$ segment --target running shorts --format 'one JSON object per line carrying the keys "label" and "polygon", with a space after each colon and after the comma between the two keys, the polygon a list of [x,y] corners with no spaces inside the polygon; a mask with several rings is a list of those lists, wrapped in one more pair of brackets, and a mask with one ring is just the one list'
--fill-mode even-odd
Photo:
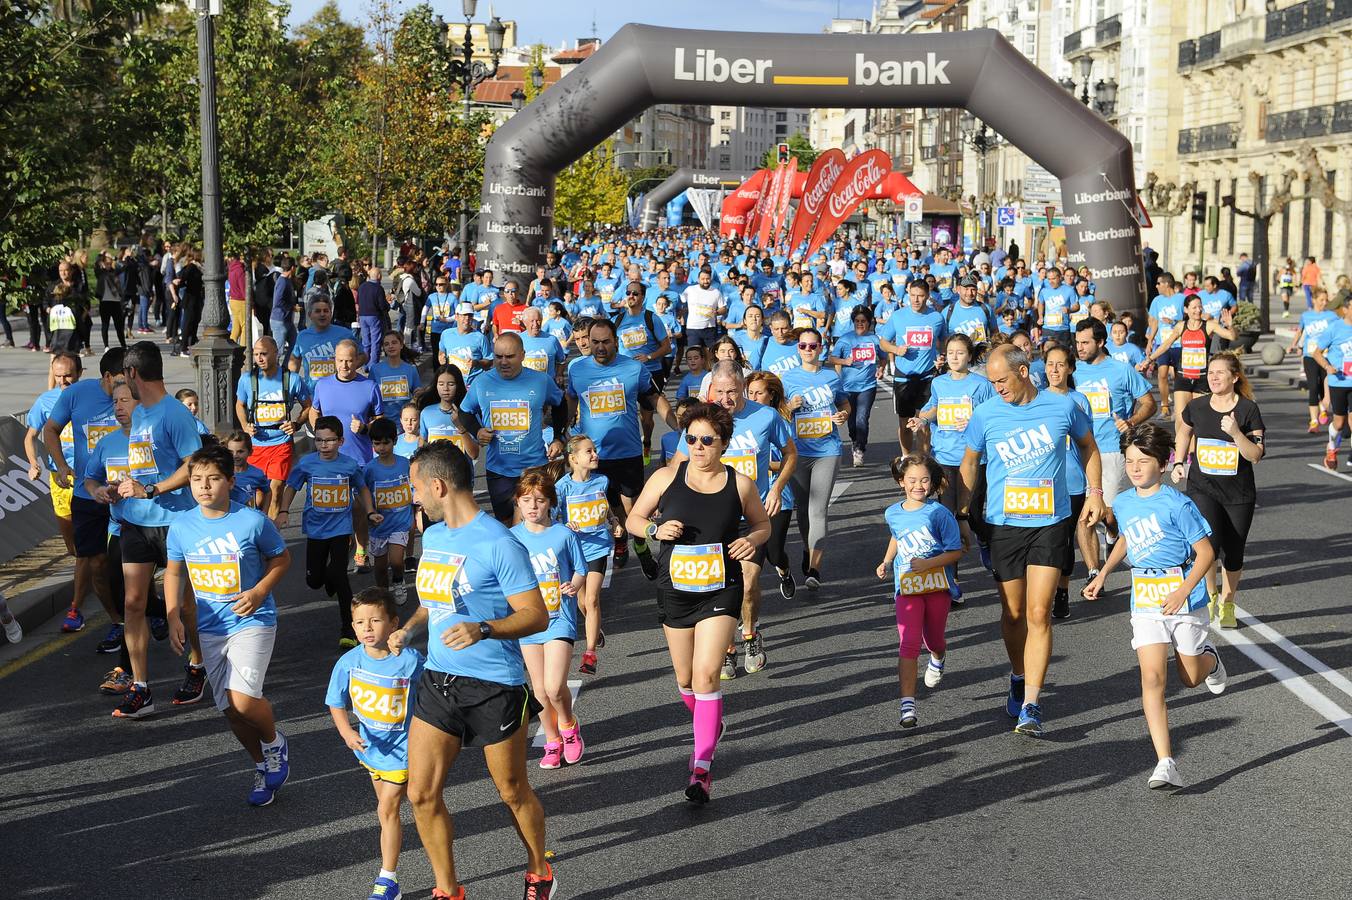
{"label": "running shorts", "polygon": [[1180,655],[1198,656],[1209,641],[1209,612],[1204,606],[1199,610],[1171,615],[1160,618],[1133,615],[1131,619],[1133,634],[1131,646],[1135,649],[1154,644],[1172,644]]}
{"label": "running shorts", "polygon": [[216,706],[221,712],[229,708],[229,690],[254,698],[261,698],[266,673],[273,651],[276,632],[275,626],[260,626],[246,628],[228,635],[199,633],[204,663]]}
{"label": "running shorts", "polygon": [[1347,416],[1352,406],[1352,388],[1337,387],[1330,385],[1328,389],[1330,400],[1330,413],[1334,416]]}
{"label": "running shorts", "polygon": [[409,540],[409,532],[403,531],[380,537],[372,535],[369,537],[367,551],[370,556],[375,557],[387,556],[389,544],[407,548]]}
{"label": "running shorts", "polygon": [[1125,460],[1122,452],[1106,452],[1100,451],[1101,465],[1101,478],[1104,504],[1110,509],[1116,497],[1123,489],[1129,486],[1125,470]]}
{"label": "running shorts", "polygon": [[1168,367],[1177,370],[1180,364],[1181,348],[1177,347],[1170,347],[1157,359],[1156,363],[1157,367]]}
{"label": "running shorts", "polygon": [[1176,373],[1180,370],[1175,370],[1173,392],[1189,392],[1195,394],[1206,394],[1211,392],[1205,375],[1195,378],[1188,378]]}
{"label": "running shorts", "polygon": [[71,505],[73,496],[73,487],[62,488],[56,482],[53,474],[49,474],[50,493],[55,514],[58,518],[68,519],[72,517]]}
{"label": "running shorts", "polygon": [[413,716],[438,729],[460,739],[463,746],[488,746],[508,739],[520,728],[526,725],[542,708],[525,685],[511,686],[461,675],[457,676],[426,669],[421,677]]}
{"label": "running shorts", "polygon": [[735,620],[741,615],[743,588],[740,580],[718,591],[703,596],[661,589],[658,595],[658,620],[661,625],[676,628],[693,628],[699,621],[720,616],[728,616]]}
{"label": "running shorts", "polygon": [[90,499],[72,496],[71,507],[76,558],[88,558],[104,555],[107,551],[110,516],[109,507]]}
{"label": "running shorts", "polygon": [[554,640],[561,640],[573,645],[577,637],[577,626],[575,621],[571,623],[562,616],[558,616],[551,619],[547,628],[543,631],[526,636],[519,639],[519,645],[542,645]]}
{"label": "running shorts", "polygon": [[619,497],[637,498],[641,492],[644,481],[644,467],[641,455],[618,459],[599,459],[597,473],[607,476],[609,484],[608,499],[612,510],[618,514],[623,509]]}
{"label": "running shorts", "polygon": [[359,761],[359,762],[368,772],[373,782],[384,782],[403,785],[408,783],[408,769],[392,770],[379,770]]}
{"label": "running shorts", "polygon": [[991,525],[990,549],[995,579],[999,582],[1009,582],[1024,579],[1028,566],[1044,566],[1064,571],[1071,556],[1071,543],[1074,533],[1074,520],[1068,517],[1054,524],[1040,527],[1025,527],[1006,525]]}
{"label": "running shorts", "polygon": [[283,443],[271,446],[255,446],[250,455],[248,460],[250,464],[260,469],[270,481],[285,481],[289,475],[293,464],[294,452],[294,445],[290,440]]}
{"label": "running shorts", "polygon": [[149,563],[161,568],[167,566],[167,552],[166,548],[167,526],[143,526],[125,522],[121,525],[121,536],[120,543],[124,563],[143,564]]}
{"label": "running shorts", "polygon": [[511,522],[515,503],[515,492],[520,476],[506,476],[486,471],[486,482],[493,514],[499,521]]}
{"label": "running shorts", "polygon": [[929,400],[931,393],[931,377],[915,377],[913,378],[897,378],[893,384],[894,409],[900,419],[904,420],[916,416]]}

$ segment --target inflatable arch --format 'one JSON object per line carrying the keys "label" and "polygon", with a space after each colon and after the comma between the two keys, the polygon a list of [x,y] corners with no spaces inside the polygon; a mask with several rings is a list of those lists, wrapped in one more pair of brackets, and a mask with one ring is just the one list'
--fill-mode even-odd
{"label": "inflatable arch", "polygon": [[646,194],[642,207],[640,229],[647,231],[658,226],[660,216],[669,202],[690,188],[700,188],[733,190],[753,174],[749,172],[722,172],[699,170],[681,167]]}

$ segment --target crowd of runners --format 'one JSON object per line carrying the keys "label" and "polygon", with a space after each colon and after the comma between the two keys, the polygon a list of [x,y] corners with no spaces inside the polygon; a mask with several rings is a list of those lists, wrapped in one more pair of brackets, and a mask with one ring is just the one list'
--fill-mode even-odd
{"label": "crowd of runners", "polygon": [[[156,714],[148,646],[161,639],[186,656],[184,680],[169,705],[192,705],[210,694],[255,765],[248,803],[267,806],[289,778],[290,751],[263,691],[277,630],[275,592],[292,559],[283,535],[297,500],[306,585],[333,598],[338,655],[324,697],[339,735],[372,778],[381,830],[381,866],[370,897],[397,898],[401,800],[408,798],[437,880],[432,897],[461,897],[442,786],[462,746],[480,747],[528,854],[525,896],[552,898],[559,884],[544,850],[545,816],[528,779],[527,722],[538,716],[545,740],[540,769],[581,764],[587,747],[566,681],[571,672],[603,678],[608,590],[651,595],[695,743],[680,785],[692,804],[710,801],[727,684],[766,670],[775,648],[761,631],[762,575],[785,598],[829,592],[849,562],[831,533],[832,495],[841,466],[879,469],[897,483],[897,501],[877,511],[888,542],[875,571],[896,603],[900,728],[919,726],[918,681],[933,692],[947,671],[946,620],[974,587],[996,584],[1010,669],[1003,705],[1016,733],[1041,735],[1054,622],[1116,587],[1128,605],[1146,720],[1157,753],[1150,788],[1182,785],[1169,742],[1163,692],[1171,654],[1182,682],[1223,692],[1227,676],[1209,628],[1233,628],[1266,428],[1238,356],[1229,350],[1236,291],[1209,274],[1154,272],[1148,316],[1119,311],[1124,298],[1098,297],[1090,272],[1003,248],[956,257],[949,248],[838,238],[808,261],[687,229],[578,235],[562,241],[533,278],[500,277],[453,256],[403,256],[390,291],[377,267],[284,259],[264,269],[272,297],[237,392],[235,429],[212,435],[195,416],[195,396],[165,390],[162,345],[150,340],[107,349],[89,374],[78,350],[54,349],[49,385],[28,414],[31,478],[50,470],[52,497],[77,573],[65,630],[84,628],[83,602],[92,592],[112,622],[97,651],[121,657],[99,685],[121,720]],[[1352,395],[1352,302],[1336,306],[1316,284],[1288,351],[1304,356],[1311,434],[1327,435],[1324,464],[1337,467]],[[871,452],[870,417],[879,396],[894,405],[900,454]],[[613,577],[633,557],[651,588]],[[790,559],[787,542],[795,518],[802,558]],[[232,303],[237,336],[250,307]]]}

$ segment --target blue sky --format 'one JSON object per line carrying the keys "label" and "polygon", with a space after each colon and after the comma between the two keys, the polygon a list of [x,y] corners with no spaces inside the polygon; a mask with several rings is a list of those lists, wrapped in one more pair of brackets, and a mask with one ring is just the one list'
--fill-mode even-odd
{"label": "blue sky", "polygon": [[[838,14],[843,17],[866,18],[870,13],[873,0],[624,0],[492,0],[493,11],[502,19],[516,19],[521,43],[543,43],[554,46],[591,35],[593,14],[598,35],[604,40],[628,22],[677,27],[740,31],[819,32]],[[369,17],[370,0],[337,0],[347,20],[359,23]],[[293,0],[291,23],[305,22],[325,0]],[[450,21],[461,17],[461,0],[431,0],[433,9]],[[485,22],[489,14],[489,0],[480,0],[477,18]],[[404,7],[415,5],[409,0],[403,0]]]}

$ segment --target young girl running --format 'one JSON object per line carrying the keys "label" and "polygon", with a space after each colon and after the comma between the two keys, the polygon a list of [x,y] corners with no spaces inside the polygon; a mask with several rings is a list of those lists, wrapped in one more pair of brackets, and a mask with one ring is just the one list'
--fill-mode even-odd
{"label": "young girl running", "polygon": [[[766,545],[766,560],[775,567],[779,580],[781,597],[789,601],[796,595],[797,584],[791,571],[786,546],[788,534],[795,506],[794,487],[791,483],[786,485],[781,493],[781,508],[775,515],[770,517],[771,533]],[[746,391],[748,400],[774,409],[788,422],[792,422],[792,416],[788,409],[783,386],[778,376],[768,372],[754,372],[747,380]],[[782,455],[780,449],[771,445],[771,473],[777,477],[782,467]]]}
{"label": "young girl running", "polygon": [[605,646],[605,637],[601,627],[601,592],[608,559],[614,547],[615,539],[623,534],[620,522],[610,509],[607,499],[608,477],[596,474],[599,460],[594,442],[584,435],[575,435],[568,440],[565,450],[568,472],[564,475],[562,460],[549,465],[550,474],[556,474],[554,488],[557,494],[556,517],[578,535],[586,564],[585,584],[578,595],[578,604],[585,618],[586,644],[579,671],[584,674],[595,675],[597,665],[597,650]]}
{"label": "young girl running", "polygon": [[573,712],[571,694],[566,682],[577,632],[577,594],[586,584],[587,563],[577,535],[564,525],[550,522],[558,500],[553,479],[544,468],[526,470],[519,480],[514,495],[521,521],[510,530],[528,551],[549,617],[548,629],[518,640],[535,696],[543,706],[540,719],[546,742],[539,768],[556,769],[564,763],[573,764],[580,762],[585,747],[579,724]]}
{"label": "young girl running", "polygon": [[945,630],[955,578],[954,567],[962,555],[962,541],[955,515],[935,499],[944,491],[945,472],[933,458],[916,455],[895,458],[890,469],[893,477],[902,488],[905,499],[887,508],[884,515],[890,534],[887,550],[875,573],[882,580],[893,570],[896,619],[899,637],[900,726],[913,729],[918,723],[915,700],[919,652],[923,642],[931,654],[925,674],[926,687],[937,687],[943,675],[946,656]]}
{"label": "young girl running", "polygon": [[419,434],[423,444],[441,440],[450,440],[472,460],[478,458],[479,446],[474,437],[461,427],[461,415],[460,406],[467,392],[463,375],[456,366],[448,364],[437,368],[434,374],[434,391],[428,391],[419,398]]}
{"label": "young girl running", "polygon": [[1208,640],[1208,597],[1203,578],[1216,559],[1209,538],[1211,530],[1195,503],[1177,491],[1160,483],[1174,445],[1168,430],[1150,421],[1130,428],[1122,437],[1127,476],[1136,490],[1119,494],[1113,507],[1125,540],[1118,540],[1099,574],[1083,590],[1087,599],[1097,599],[1108,574],[1127,556],[1132,566],[1131,620],[1141,675],[1143,709],[1158,762],[1147,783],[1152,789],[1183,786],[1171,751],[1165,697],[1169,648],[1174,647],[1180,681],[1190,688],[1204,681],[1214,695],[1225,691],[1227,674],[1215,648]]}

